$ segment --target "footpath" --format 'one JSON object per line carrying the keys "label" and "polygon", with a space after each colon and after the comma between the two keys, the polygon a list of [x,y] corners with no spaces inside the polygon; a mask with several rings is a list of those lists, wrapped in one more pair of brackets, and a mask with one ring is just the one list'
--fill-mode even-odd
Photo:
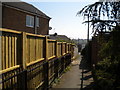
{"label": "footpath", "polygon": [[69,90],[85,90],[83,89],[88,90],[90,90],[92,85],[93,79],[91,73],[91,72],[88,67],[86,67],[87,65],[85,61],[84,61],[80,55],[79,56],[79,57],[73,61],[70,67],[70,70],[65,73],[61,76],[60,81],[54,85],[53,84],[52,90],[56,90],[58,89],[63,90],[63,89],[67,90],[71,89]]}

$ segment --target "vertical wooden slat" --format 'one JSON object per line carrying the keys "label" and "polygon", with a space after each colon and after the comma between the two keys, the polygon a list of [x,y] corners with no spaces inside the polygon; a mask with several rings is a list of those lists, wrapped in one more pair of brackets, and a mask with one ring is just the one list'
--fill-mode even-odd
{"label": "vertical wooden slat", "polygon": [[50,57],[52,54],[52,43],[49,42],[48,45],[48,56]]}
{"label": "vertical wooden slat", "polygon": [[40,56],[42,59],[44,50],[43,47],[43,41],[44,40],[40,39],[40,54],[41,52]]}
{"label": "vertical wooden slat", "polygon": [[43,54],[42,48],[43,50],[42,45],[42,41],[39,37],[39,45],[38,43],[39,49],[39,58],[42,58],[42,52]]}
{"label": "vertical wooden slat", "polygon": [[55,44],[54,46],[55,42],[53,42],[53,55],[55,55]]}
{"label": "vertical wooden slat", "polygon": [[53,43],[53,55],[55,55],[55,40]]}
{"label": "vertical wooden slat", "polygon": [[5,38],[6,37],[2,36],[2,69],[5,69],[5,62],[6,64],[5,59]]}
{"label": "vertical wooden slat", "polygon": [[9,66],[8,63],[9,65],[8,56],[8,36],[6,36],[6,68],[10,67]]}
{"label": "vertical wooden slat", "polygon": [[62,42],[61,44],[61,56],[62,54]]}
{"label": "vertical wooden slat", "polygon": [[30,63],[32,60],[32,39],[30,37]]}
{"label": "vertical wooden slat", "polygon": [[62,56],[64,53],[64,43],[62,43],[63,48],[62,49]]}
{"label": "vertical wooden slat", "polygon": [[50,46],[51,44],[51,48],[49,52],[50,54],[50,58],[52,56],[53,52],[53,45],[51,41]]}
{"label": "vertical wooden slat", "polygon": [[65,53],[67,53],[67,43],[65,43]]}
{"label": "vertical wooden slat", "polygon": [[28,55],[28,63],[30,63],[30,38],[27,38],[28,44],[27,43],[28,51],[27,49]]}
{"label": "vertical wooden slat", "polygon": [[50,45],[48,41],[48,47],[47,52],[49,58],[50,52],[49,54]]}
{"label": "vertical wooden slat", "polygon": [[38,57],[40,60],[41,57],[41,55],[40,50],[41,52],[40,47],[41,47],[40,44],[41,46],[40,42],[40,38],[38,38]]}
{"label": "vertical wooden slat", "polygon": [[51,45],[50,54],[51,52],[50,58],[53,54],[53,43],[51,41]]}
{"label": "vertical wooden slat", "polygon": [[33,60],[35,61],[36,60],[35,57],[36,51],[35,42],[35,38],[33,38]]}
{"label": "vertical wooden slat", "polygon": [[12,36],[12,66],[14,66],[14,36]]}
{"label": "vertical wooden slat", "polygon": [[44,49],[45,45],[43,46],[44,43],[43,42],[44,39],[40,39],[40,46],[41,50],[40,48],[41,58],[45,57],[42,55],[44,55],[43,52],[44,54]]}
{"label": "vertical wooden slat", "polygon": [[36,48],[36,52],[35,59],[38,60],[39,59],[38,54],[38,50],[39,52],[38,47],[38,38],[36,38],[35,42]]}
{"label": "vertical wooden slat", "polygon": [[14,48],[14,55],[15,53],[14,57],[15,57],[14,61],[15,63],[13,64],[17,65],[17,37],[15,35],[14,41],[15,41],[14,45],[15,43]]}
{"label": "vertical wooden slat", "polygon": [[50,44],[51,47],[49,51],[50,55],[50,58],[53,54],[53,43],[51,41]]}
{"label": "vertical wooden slat", "polygon": [[55,55],[54,46],[54,41],[53,44],[53,55]]}
{"label": "vertical wooden slat", "polygon": [[39,51],[40,55],[40,58],[42,58],[42,54],[43,52],[42,49],[43,51],[42,45],[42,41],[43,40],[39,39],[39,47],[40,53]]}
{"label": "vertical wooden slat", "polygon": [[34,59],[34,48],[35,50],[34,45],[34,39],[32,37],[32,62]]}
{"label": "vertical wooden slat", "polygon": [[41,42],[41,53],[42,59],[44,56],[44,47],[45,49],[44,43],[44,39],[42,39]]}
{"label": "vertical wooden slat", "polygon": [[35,61],[35,38],[33,38],[33,49],[32,47],[33,51],[33,61]]}
{"label": "vertical wooden slat", "polygon": [[54,54],[54,41],[52,44],[52,50],[53,52],[52,57]]}
{"label": "vertical wooden slat", "polygon": [[32,62],[33,58],[33,40],[34,39],[30,38],[30,62]]}
{"label": "vertical wooden slat", "polygon": [[57,49],[58,56],[59,58],[59,43],[57,43],[58,51]]}
{"label": "vertical wooden slat", "polygon": [[58,44],[56,40],[55,45],[55,54],[57,58],[58,56]]}
{"label": "vertical wooden slat", "polygon": [[26,35],[26,63],[30,62],[27,60],[29,60],[28,57],[29,56],[28,53],[29,52],[28,49],[28,39]]}
{"label": "vertical wooden slat", "polygon": [[37,44],[37,40],[38,38],[36,36],[34,43],[35,41],[35,60],[39,59],[38,58],[37,55],[38,51]]}
{"label": "vertical wooden slat", "polygon": [[9,37],[9,66],[12,67],[12,63],[11,52],[11,47],[12,49],[11,42],[11,37]]}

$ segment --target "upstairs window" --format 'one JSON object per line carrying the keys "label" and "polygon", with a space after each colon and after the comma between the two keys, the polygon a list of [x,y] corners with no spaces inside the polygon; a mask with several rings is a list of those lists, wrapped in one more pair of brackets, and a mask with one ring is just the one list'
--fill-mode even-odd
{"label": "upstairs window", "polygon": [[29,27],[34,27],[34,16],[26,15],[26,26]]}
{"label": "upstairs window", "polygon": [[39,27],[39,19],[40,18],[36,17],[36,26]]}

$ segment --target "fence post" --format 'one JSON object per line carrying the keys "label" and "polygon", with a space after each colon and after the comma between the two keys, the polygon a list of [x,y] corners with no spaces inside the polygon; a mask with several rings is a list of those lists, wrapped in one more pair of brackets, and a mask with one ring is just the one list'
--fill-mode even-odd
{"label": "fence post", "polygon": [[56,40],[55,45],[55,50],[56,60],[54,62],[54,68],[55,78],[59,77],[58,76],[58,70],[59,66],[58,55],[58,42]]}
{"label": "fence post", "polygon": [[20,75],[18,77],[18,84],[19,82],[18,86],[19,84],[19,89],[22,90],[20,89],[25,90],[27,89],[27,76],[26,63],[26,33],[24,32],[22,32],[21,39],[22,42],[21,47],[21,52],[22,50],[21,54],[22,62],[21,60],[22,73],[20,73]]}
{"label": "fence post", "polygon": [[45,40],[45,45],[44,43],[45,47],[45,53],[44,54],[45,62],[43,66],[44,70],[44,81],[45,79],[44,83],[45,81],[44,86],[45,90],[48,89],[49,85],[49,77],[48,79],[49,75],[48,76],[49,72],[49,68],[48,57],[48,40],[46,35]]}
{"label": "fence post", "polygon": [[46,35],[45,40],[45,58],[47,61],[48,57],[48,40]]}
{"label": "fence post", "polygon": [[22,63],[23,69],[26,69],[26,33],[24,31],[22,34]]}

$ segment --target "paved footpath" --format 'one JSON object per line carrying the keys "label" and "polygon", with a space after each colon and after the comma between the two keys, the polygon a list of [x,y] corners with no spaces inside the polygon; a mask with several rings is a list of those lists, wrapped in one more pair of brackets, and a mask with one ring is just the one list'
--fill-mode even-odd
{"label": "paved footpath", "polygon": [[68,71],[64,74],[62,76],[60,79],[60,82],[53,86],[54,87],[52,88],[57,90],[58,88],[61,89],[80,90],[81,87],[85,88],[86,87],[93,81],[91,77],[91,72],[89,72],[85,70],[84,71],[81,67],[83,62],[81,62],[81,57],[80,56],[75,60],[73,61],[70,67],[70,71]]}

